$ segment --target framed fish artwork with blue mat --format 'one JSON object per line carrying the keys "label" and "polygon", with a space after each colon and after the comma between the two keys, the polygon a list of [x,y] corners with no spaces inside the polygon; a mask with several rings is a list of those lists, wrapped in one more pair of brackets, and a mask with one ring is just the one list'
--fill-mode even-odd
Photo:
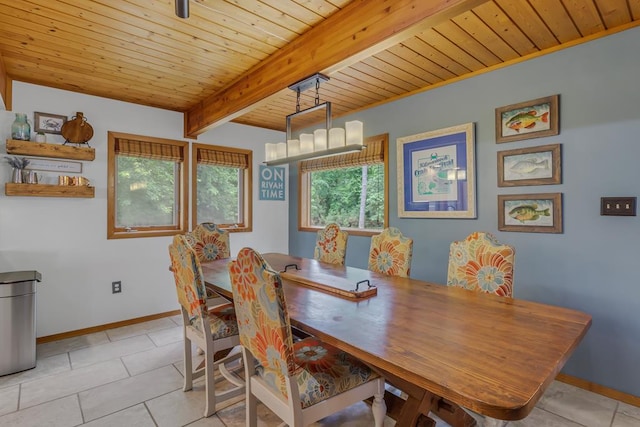
{"label": "framed fish artwork with blue mat", "polygon": [[555,135],[559,134],[559,94],[502,107],[495,108],[496,143],[503,143],[521,140]]}
{"label": "framed fish artwork with blue mat", "polygon": [[503,195],[498,195],[498,230],[504,231],[543,233],[563,233],[562,214],[562,193],[539,193],[537,194]]}
{"label": "framed fish artwork with blue mat", "polygon": [[549,144],[551,145],[538,146],[529,148],[501,151],[497,152],[498,178],[498,187],[505,187],[556,184],[561,184],[561,144]]}

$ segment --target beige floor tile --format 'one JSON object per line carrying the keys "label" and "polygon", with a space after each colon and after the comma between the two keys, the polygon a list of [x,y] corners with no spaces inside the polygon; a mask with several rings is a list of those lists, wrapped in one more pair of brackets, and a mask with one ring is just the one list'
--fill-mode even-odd
{"label": "beige floor tile", "polygon": [[203,417],[205,405],[205,398],[204,387],[194,387],[192,391],[184,392],[181,388],[178,390],[145,402],[154,419],[159,427],[169,427],[186,425]]}
{"label": "beige floor tile", "polygon": [[611,424],[618,402],[614,400],[555,380],[538,403],[537,407],[571,420],[588,427],[597,427],[608,426]]}
{"label": "beige floor tile", "polygon": [[129,376],[122,362],[118,359],[114,359],[109,361],[49,376],[22,384],[21,388],[20,409],[25,408],[73,394],[98,386],[102,385],[125,378]]}
{"label": "beige floor tile", "polygon": [[183,380],[178,371],[172,366],[167,366],[132,377],[84,391],[79,394],[82,410],[86,421],[90,421],[176,390],[182,386]]}
{"label": "beige floor tile", "polygon": [[68,427],[80,425],[83,421],[82,416],[76,395],[66,397],[5,415],[0,417],[0,425],[4,427],[41,427],[45,426],[58,427]]}
{"label": "beige floor tile", "polygon": [[610,427],[636,427],[640,426],[640,419],[633,417],[629,416],[619,412],[620,413],[616,413],[615,417]]}
{"label": "beige floor tile", "polygon": [[182,315],[180,314],[181,315],[177,315],[169,317],[169,319],[179,326],[183,326]]}
{"label": "beige floor tile", "polygon": [[158,331],[151,332],[147,334],[156,346],[160,347],[169,344],[177,342],[182,342],[184,338],[183,334],[183,330],[182,326],[176,326],[170,328]]}
{"label": "beige floor tile", "polygon": [[122,360],[130,374],[132,376],[145,372],[176,363],[183,360],[184,347],[182,342],[170,344],[162,347],[157,347],[122,357]]}
{"label": "beige floor tile", "polygon": [[117,341],[93,346],[70,352],[69,355],[71,361],[71,365],[73,369],[132,354],[156,347],[151,340],[145,335],[127,338]]}
{"label": "beige floor tile", "polygon": [[0,389],[0,416],[13,412],[18,411],[18,402],[20,385],[15,385],[13,386]]}
{"label": "beige floor tile", "polygon": [[151,416],[143,404],[139,404],[96,420],[83,424],[83,426],[90,427],[151,427],[155,427],[155,424]]}
{"label": "beige floor tile", "polygon": [[[219,411],[216,414],[222,421],[226,427],[245,427],[245,405],[243,401]],[[277,427],[283,422],[262,404],[258,404],[258,427]]]}
{"label": "beige floor tile", "polygon": [[525,419],[517,421],[512,421],[507,424],[508,427],[580,427],[581,425],[560,416],[535,407],[533,410]]}
{"label": "beige floor tile", "polygon": [[0,388],[12,385],[23,383],[62,372],[68,371],[71,369],[68,355],[65,353],[40,359],[37,359],[35,368],[10,375],[0,377]]}
{"label": "beige floor tile", "polygon": [[89,334],[37,345],[36,351],[37,353],[37,358],[39,359],[59,354],[64,353],[82,348],[109,342],[109,338],[105,332],[96,332],[98,333]]}
{"label": "beige floor tile", "polygon": [[[207,418],[202,418],[186,426],[190,427],[228,427],[215,415]],[[260,425],[259,423],[259,427],[263,427]]]}
{"label": "beige floor tile", "polygon": [[[374,425],[373,415],[370,406],[363,402],[358,403],[350,406],[335,414],[329,416],[311,425],[313,427],[328,427],[332,426],[353,427],[368,427]],[[385,427],[390,427],[395,425],[395,421],[387,417],[386,418],[384,424]]]}
{"label": "beige floor tile", "polygon": [[123,339],[146,334],[150,332],[175,327],[174,322],[168,318],[160,318],[162,319],[157,319],[146,322],[130,325],[119,328],[108,330],[107,333],[108,337],[113,341],[115,341]]}
{"label": "beige floor tile", "polygon": [[[640,407],[630,405],[620,401],[617,410],[617,412],[621,413],[624,415],[640,420]],[[639,424],[640,426],[640,421]]]}

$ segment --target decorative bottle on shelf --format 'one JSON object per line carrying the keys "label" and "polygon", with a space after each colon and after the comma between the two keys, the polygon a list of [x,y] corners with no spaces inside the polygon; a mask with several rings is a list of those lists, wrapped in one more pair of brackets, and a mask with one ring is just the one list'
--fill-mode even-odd
{"label": "decorative bottle on shelf", "polygon": [[22,113],[16,113],[15,115],[16,117],[13,123],[12,122],[11,133],[12,139],[17,140],[22,140],[29,141],[31,134],[31,127],[27,120],[26,114]]}

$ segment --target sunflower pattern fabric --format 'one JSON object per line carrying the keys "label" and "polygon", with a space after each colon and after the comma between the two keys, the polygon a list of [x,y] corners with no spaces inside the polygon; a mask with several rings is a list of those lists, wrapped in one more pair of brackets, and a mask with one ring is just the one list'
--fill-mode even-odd
{"label": "sunflower pattern fabric", "polygon": [[376,236],[372,236],[368,264],[368,270],[393,276],[408,277],[410,273],[410,268],[412,256],[413,239],[403,236],[399,229],[393,227],[389,227]]}
{"label": "sunflower pattern fabric", "polygon": [[509,297],[513,297],[513,277],[515,250],[512,246],[500,243],[491,233],[474,232],[463,241],[454,241],[450,246],[447,285],[461,287],[469,290]]}
{"label": "sunflower pattern fabric", "polygon": [[313,337],[294,343],[280,276],[273,271],[260,254],[250,248],[242,248],[235,261],[230,263],[229,268],[241,344],[250,351],[259,364],[258,373],[266,383],[286,399],[288,398],[286,383],[287,377],[298,384],[302,409],[378,377],[368,367],[351,356]]}
{"label": "sunflower pattern fabric", "polygon": [[194,251],[188,243],[186,236],[182,235],[175,235],[169,249],[172,270],[174,275],[178,300],[180,304],[186,311],[192,325],[201,330],[201,320],[207,314],[214,340],[238,334],[237,321],[232,304],[219,305],[208,312],[204,282],[200,264]]}
{"label": "sunflower pattern fabric", "polygon": [[314,259],[319,261],[333,264],[344,265],[345,259],[348,235],[347,231],[342,231],[338,225],[333,223],[327,225],[324,229],[317,232],[317,237],[314,252]]}
{"label": "sunflower pattern fabric", "polygon": [[213,261],[222,258],[230,258],[230,250],[229,235],[228,231],[219,228],[213,223],[203,223],[197,225],[192,232],[188,234],[189,243],[193,248],[198,258],[201,263]]}

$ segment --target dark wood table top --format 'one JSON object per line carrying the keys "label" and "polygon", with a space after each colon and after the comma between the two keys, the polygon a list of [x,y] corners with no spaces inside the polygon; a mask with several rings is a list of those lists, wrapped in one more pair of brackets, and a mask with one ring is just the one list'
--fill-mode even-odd
{"label": "dark wood table top", "polygon": [[[283,278],[283,284],[292,325],[360,358],[367,363],[420,388],[482,414],[505,420],[516,420],[526,417],[585,335],[591,324],[591,316],[575,310],[521,300],[482,294],[408,278],[392,277],[350,267],[338,266],[287,255],[267,253],[262,255],[277,272],[283,270],[285,265],[296,261],[303,271],[321,271],[325,281],[327,274],[358,279],[367,276],[378,289],[377,295],[363,300],[348,299],[309,288]],[[225,259],[202,265],[206,284],[227,297],[232,297],[227,267],[229,260]]]}

